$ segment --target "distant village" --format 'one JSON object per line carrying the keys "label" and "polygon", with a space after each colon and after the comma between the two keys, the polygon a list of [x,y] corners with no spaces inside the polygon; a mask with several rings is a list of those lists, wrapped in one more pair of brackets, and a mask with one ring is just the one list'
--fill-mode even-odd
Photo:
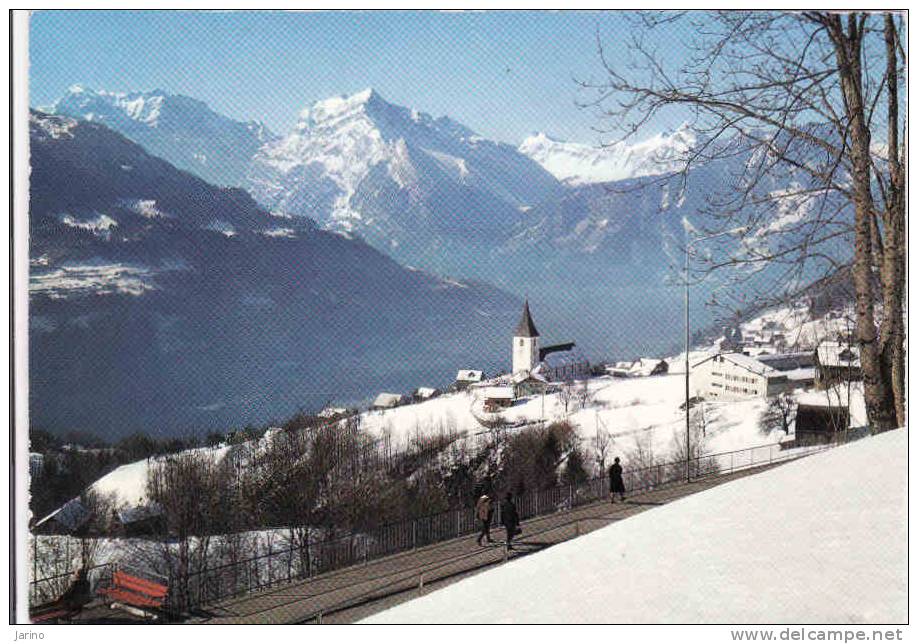
{"label": "distant village", "polygon": [[[766,319],[755,329],[744,332],[739,326],[722,329],[722,334],[708,349],[690,352],[690,406],[735,402],[759,398],[781,407],[787,434],[782,449],[831,441],[851,425],[850,397],[840,395],[839,390],[861,379],[859,356],[849,337],[842,333],[830,340],[794,342],[790,345],[816,344],[812,349],[790,350],[782,325]],[[572,341],[541,346],[541,337],[527,301],[511,337],[511,371],[490,377],[476,369],[459,369],[453,382],[445,391],[432,387],[418,387],[411,395],[383,392],[376,396],[370,409],[381,413],[405,405],[422,403],[446,393],[467,392],[470,396],[472,417],[486,428],[503,421],[501,412],[524,400],[574,387],[593,377],[620,379],[646,379],[684,373],[684,357],[665,359],[644,357],[629,361],[591,364]],[[88,512],[77,497],[33,524],[33,531],[68,533],[87,520]],[[128,532],[145,529],[159,514],[150,506],[137,506],[118,512],[118,520]],[[331,424],[358,413],[356,409],[327,406],[316,415]],[[36,477],[45,464],[43,454],[31,454],[30,473]],[[64,445],[63,451],[99,452],[76,445]],[[830,312],[824,318],[831,328],[841,314]],[[283,430],[269,428],[266,435]]]}
{"label": "distant village", "polygon": [[[811,343],[790,340],[783,326],[774,320],[765,320],[758,329],[743,331],[740,325],[722,328],[722,334],[707,352],[691,352],[690,369],[692,395],[696,401],[728,402],[754,398],[772,399],[802,391],[827,391],[840,384],[861,381],[859,354],[848,333],[838,332],[834,337]],[[669,374],[671,366],[667,359],[644,357],[628,361],[591,364],[573,341],[543,346],[527,300],[511,339],[511,371],[487,378],[482,370],[460,369],[447,392],[470,391],[479,402],[483,414],[496,414],[523,398],[554,392],[565,385],[594,376],[610,376],[616,378],[643,378]],[[798,445],[824,440],[850,422],[848,406],[827,396],[822,399],[809,399],[796,405],[796,441]],[[445,392],[432,387],[419,387],[410,395],[382,392],[374,400],[370,409],[384,410],[431,399]],[[327,407],[318,414],[329,419],[346,413],[345,408]],[[829,311],[824,318],[830,322],[842,319],[842,311]]]}

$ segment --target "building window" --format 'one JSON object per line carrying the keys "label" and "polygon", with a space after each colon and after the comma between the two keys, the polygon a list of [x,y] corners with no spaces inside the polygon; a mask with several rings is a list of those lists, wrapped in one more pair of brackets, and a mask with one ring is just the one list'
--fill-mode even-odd
{"label": "building window", "polygon": [[519,341],[519,345],[521,348],[524,344],[524,340],[521,338]]}

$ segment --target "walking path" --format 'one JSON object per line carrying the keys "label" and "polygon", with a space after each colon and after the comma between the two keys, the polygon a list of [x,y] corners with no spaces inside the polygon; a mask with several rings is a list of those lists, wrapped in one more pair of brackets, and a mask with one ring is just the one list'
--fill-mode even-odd
{"label": "walking path", "polygon": [[[304,580],[220,602],[207,608],[187,622],[216,624],[329,623],[350,623],[449,584],[484,569],[551,546],[650,509],[729,481],[757,473],[774,466],[764,466],[669,486],[639,494],[623,503],[596,502],[567,511],[528,519],[523,523],[523,535],[509,554],[500,544],[480,548],[472,535],[385,557]],[[504,535],[503,528],[494,528],[492,536],[498,538]]]}

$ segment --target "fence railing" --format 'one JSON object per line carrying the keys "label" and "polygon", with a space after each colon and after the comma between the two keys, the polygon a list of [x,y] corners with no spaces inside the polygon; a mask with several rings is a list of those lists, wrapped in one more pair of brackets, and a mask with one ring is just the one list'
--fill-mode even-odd
{"label": "fence railing", "polygon": [[[29,585],[29,605],[32,607],[56,600],[70,587],[74,580],[74,572],[68,572],[31,581]],[[100,586],[110,584],[116,564],[112,563],[105,563],[90,567],[87,571],[87,575],[90,585],[90,591],[94,594]]]}
{"label": "fence railing", "polygon": [[[481,529],[473,507],[465,507],[385,525],[340,537],[306,542],[299,546],[284,548],[242,560],[195,571],[178,578],[170,578],[170,609],[176,613],[183,613],[228,598],[352,566],[474,533]],[[734,472],[789,460],[826,450],[861,435],[844,435],[829,443],[788,449],[778,443],[690,458],[688,464],[690,480]],[[607,497],[608,479],[602,476],[578,484],[560,485],[546,489],[534,490],[515,496],[514,501],[521,520],[564,511]],[[626,469],[624,473],[626,490],[631,494],[683,483],[686,479],[686,463],[685,459]],[[493,524],[501,525],[499,503],[495,509]]]}

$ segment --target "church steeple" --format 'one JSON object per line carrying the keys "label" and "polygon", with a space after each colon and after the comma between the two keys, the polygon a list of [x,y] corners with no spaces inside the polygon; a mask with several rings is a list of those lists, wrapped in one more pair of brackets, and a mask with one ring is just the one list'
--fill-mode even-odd
{"label": "church steeple", "polygon": [[534,324],[529,308],[527,300],[524,306],[522,316],[514,332],[512,351],[512,373],[530,372],[539,362],[539,333]]}
{"label": "church steeple", "polygon": [[514,337],[521,337],[530,338],[539,337],[539,333],[534,324],[531,315],[527,299],[525,302],[522,316],[518,324],[514,333]]}

